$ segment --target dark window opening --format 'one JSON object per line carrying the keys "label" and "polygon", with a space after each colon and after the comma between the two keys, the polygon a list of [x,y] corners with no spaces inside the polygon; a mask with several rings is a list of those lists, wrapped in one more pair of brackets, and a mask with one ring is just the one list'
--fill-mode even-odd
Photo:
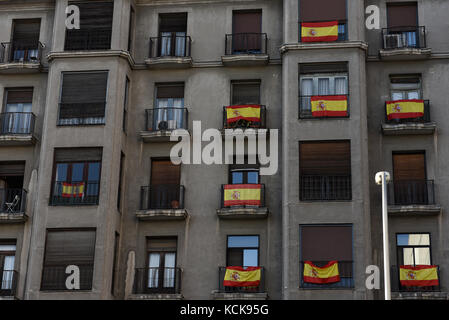
{"label": "dark window opening", "polygon": [[[156,39],[152,38],[150,51],[153,57],[154,56],[153,51],[157,48],[157,57],[170,56],[183,57],[190,56],[190,39],[187,35],[187,13],[164,13],[159,15],[159,37]],[[155,44],[157,40],[157,47]]]}
{"label": "dark window opening", "polygon": [[39,43],[41,19],[15,19],[12,26],[13,32],[12,31],[11,43],[2,43],[4,52],[3,62],[39,62],[42,45]]}
{"label": "dark window opening", "polygon": [[166,83],[164,84],[156,84],[156,99],[155,108],[147,110],[147,127],[149,131],[168,130],[172,130],[184,128],[185,130],[187,127],[187,110],[184,104],[184,83]]}
{"label": "dark window opening", "polygon": [[0,115],[0,134],[29,134],[33,133],[34,129],[35,117],[32,112],[32,108],[33,88],[14,88],[14,89],[5,89],[6,103],[3,111]]}
{"label": "dark window opening", "polygon": [[21,162],[0,162],[0,213],[15,213],[24,212],[26,201],[26,192],[23,188],[24,179],[25,163]]}

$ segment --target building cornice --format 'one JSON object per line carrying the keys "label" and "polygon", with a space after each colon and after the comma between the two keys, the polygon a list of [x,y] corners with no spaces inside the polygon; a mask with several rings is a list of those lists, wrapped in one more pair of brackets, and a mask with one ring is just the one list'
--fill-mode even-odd
{"label": "building cornice", "polygon": [[120,50],[106,50],[102,51],[73,51],[55,52],[51,52],[47,55],[47,59],[49,63],[56,59],[84,58],[92,58],[113,57],[117,57],[122,58],[128,61],[129,65],[134,69],[135,64],[134,60],[128,51]]}
{"label": "building cornice", "polygon": [[361,41],[346,41],[342,42],[334,42],[312,43],[293,43],[283,44],[279,49],[281,54],[285,53],[292,50],[305,50],[328,49],[353,49],[353,48],[362,50],[367,51],[368,47],[368,43]]}

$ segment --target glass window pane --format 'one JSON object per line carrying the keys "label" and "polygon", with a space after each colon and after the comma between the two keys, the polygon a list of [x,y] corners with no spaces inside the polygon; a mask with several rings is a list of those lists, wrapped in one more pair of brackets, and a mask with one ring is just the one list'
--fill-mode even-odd
{"label": "glass window pane", "polygon": [[403,248],[403,264],[406,265],[412,265],[414,264],[413,253],[413,248]]}
{"label": "glass window pane", "polygon": [[245,249],[243,252],[243,266],[245,267],[254,266],[258,266],[258,250],[256,249]]}
{"label": "glass window pane", "polygon": [[84,163],[75,163],[73,164],[72,165],[72,182],[76,182],[83,181],[84,175],[83,176],[84,170]]}
{"label": "glass window pane", "polygon": [[248,172],[248,184],[257,184],[259,181],[258,182],[259,172],[257,171],[252,171]]}
{"label": "glass window pane", "polygon": [[330,93],[329,82],[329,78],[319,78],[318,81],[318,94],[321,95],[329,95]]}
{"label": "glass window pane", "polygon": [[410,234],[409,237],[409,245],[430,245],[430,235],[428,234]]}
{"label": "glass window pane", "polygon": [[408,99],[412,100],[410,99],[420,99],[419,94],[419,92],[417,91],[409,91],[411,92],[407,92],[408,98]]}
{"label": "glass window pane", "polygon": [[243,182],[243,172],[235,171],[231,174],[232,179],[231,183],[234,184],[242,184]]}
{"label": "glass window pane", "polygon": [[228,248],[233,248],[237,247],[244,248],[256,247],[256,249],[259,245],[259,241],[258,236],[231,236],[229,237],[228,238]]}
{"label": "glass window pane", "polygon": [[399,100],[403,100],[404,98],[403,92],[392,92],[392,100],[395,101]]}
{"label": "glass window pane", "polygon": [[88,172],[88,180],[91,181],[99,181],[100,179],[100,163],[89,163]]}
{"label": "glass window pane", "polygon": [[68,164],[64,163],[59,163],[57,164],[56,175],[56,181],[60,182],[62,181],[66,181],[67,179],[67,174]]}
{"label": "glass window pane", "polygon": [[430,248],[416,248],[414,249],[415,259],[415,264],[418,265],[429,265],[431,264],[430,257]]}
{"label": "glass window pane", "polygon": [[346,95],[347,93],[347,82],[345,77],[337,77],[339,78],[335,78],[335,94],[338,95]]}

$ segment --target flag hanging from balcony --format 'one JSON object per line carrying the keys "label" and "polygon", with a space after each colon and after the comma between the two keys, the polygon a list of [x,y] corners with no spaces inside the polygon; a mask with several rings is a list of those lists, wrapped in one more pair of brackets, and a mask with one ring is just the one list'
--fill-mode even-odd
{"label": "flag hanging from balcony", "polygon": [[396,119],[413,118],[418,118],[424,116],[424,100],[419,100],[415,99],[413,100],[405,100],[387,101],[387,116],[388,120]]}
{"label": "flag hanging from balcony", "polygon": [[308,23],[304,22],[301,25],[301,42],[323,42],[338,41],[338,21],[330,21],[328,22],[313,22]]}
{"label": "flag hanging from balcony", "polygon": [[400,282],[402,286],[438,286],[439,282],[438,277],[437,266],[431,265],[418,265],[416,266],[404,265],[400,267]]}
{"label": "flag hanging from balcony", "polygon": [[259,286],[261,277],[261,267],[237,267],[231,266],[226,268],[226,272],[224,277],[223,286],[240,287],[255,287]]}
{"label": "flag hanging from balcony", "polygon": [[347,108],[347,95],[335,95],[333,96],[311,96],[311,105],[312,113],[313,117],[343,117],[348,115]]}
{"label": "flag hanging from balcony", "polygon": [[303,280],[308,283],[323,284],[334,283],[340,281],[340,277],[338,267],[338,261],[331,261],[323,267],[318,267],[314,265],[311,261],[305,261],[304,264]]}
{"label": "flag hanging from balcony", "polygon": [[261,200],[261,184],[231,184],[229,185],[224,185],[224,206],[226,207],[230,206],[243,205],[249,205],[260,206]]}
{"label": "flag hanging from balcony", "polygon": [[69,183],[63,182],[62,191],[62,197],[70,198],[83,197],[84,193],[84,182],[78,183]]}
{"label": "flag hanging from balcony", "polygon": [[260,113],[261,115],[260,109],[261,109],[260,105],[237,105],[233,106],[227,106],[226,109],[227,123],[230,124],[242,119],[244,120],[256,122],[260,122]]}

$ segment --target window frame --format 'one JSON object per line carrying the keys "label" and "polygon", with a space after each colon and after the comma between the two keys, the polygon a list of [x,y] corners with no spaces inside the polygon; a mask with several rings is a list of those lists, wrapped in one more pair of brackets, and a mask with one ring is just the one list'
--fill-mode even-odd
{"label": "window frame", "polygon": [[[400,266],[400,264],[401,260],[404,264],[404,254],[403,249],[407,248],[411,248],[413,253],[413,258],[414,266],[416,266],[415,259],[415,248],[427,248],[429,249],[429,253],[430,265],[434,265],[432,263],[432,240],[431,233],[429,232],[406,232],[408,233],[401,232],[397,232],[395,235],[396,253],[396,257],[398,266]],[[424,235],[428,235],[429,237],[429,245],[398,245],[398,236],[401,235],[416,235],[414,234]],[[402,255],[402,259],[400,259],[400,255]]]}
{"label": "window frame", "polygon": [[[257,266],[260,266],[260,235],[256,234],[244,234],[242,235],[227,235],[226,240],[226,266],[230,266],[229,264],[230,260],[230,251],[237,250],[241,250],[242,256],[242,266],[239,267],[244,267],[243,264],[244,251],[245,249],[252,250],[256,249],[257,251]],[[256,237],[257,239],[258,246],[256,247],[229,247],[229,238],[231,238],[232,237]]]}

